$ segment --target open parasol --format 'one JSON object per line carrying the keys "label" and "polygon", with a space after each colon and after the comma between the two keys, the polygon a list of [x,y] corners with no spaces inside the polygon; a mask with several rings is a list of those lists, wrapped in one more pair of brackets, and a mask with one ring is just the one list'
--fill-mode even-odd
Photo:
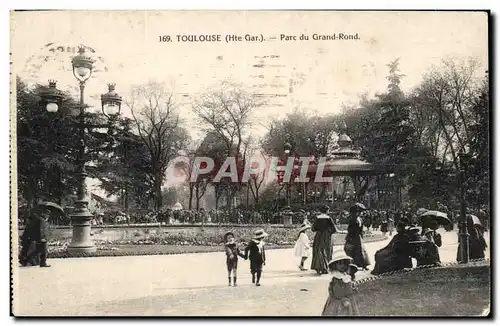
{"label": "open parasol", "polygon": [[41,202],[37,205],[39,208],[43,208],[47,209],[52,212],[56,212],[56,213],[64,215],[65,213],[63,208],[59,205],[55,203],[46,201],[47,202]]}
{"label": "open parasol", "polygon": [[474,225],[478,226],[482,226],[482,224],[480,220],[477,216],[470,214],[468,215],[468,219],[471,219]]}
{"label": "open parasol", "polygon": [[428,210],[426,210],[426,211],[418,215],[422,222],[425,220],[431,220],[435,221],[441,225],[446,225],[451,223],[451,222],[446,213],[438,211]]}

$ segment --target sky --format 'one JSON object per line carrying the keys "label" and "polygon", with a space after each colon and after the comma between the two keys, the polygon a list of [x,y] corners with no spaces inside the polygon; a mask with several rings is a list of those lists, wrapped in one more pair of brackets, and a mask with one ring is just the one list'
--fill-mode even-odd
{"label": "sky", "polygon": [[[65,11],[35,12],[14,12],[11,17],[11,49],[14,73],[31,82],[47,83],[47,79],[57,79],[59,89],[77,91],[77,84],[71,72],[71,52],[49,51],[58,45],[75,49],[81,43],[95,49],[96,71],[86,87],[86,103],[99,108],[99,95],[107,91],[106,83],[115,82],[117,91],[126,99],[132,85],[146,83],[149,79],[164,82],[176,95],[181,115],[189,125],[193,138],[199,137],[198,126],[191,112],[191,102],[201,93],[205,92],[222,80],[227,79],[244,84],[252,91],[269,95],[279,94],[279,97],[269,98],[267,105],[256,110],[256,135],[261,136],[265,131],[261,125],[273,117],[283,117],[297,107],[321,114],[341,112],[342,104],[355,105],[362,93],[373,94],[384,90],[387,84],[385,77],[388,71],[386,64],[400,57],[400,70],[405,76],[401,85],[406,91],[420,82],[423,72],[446,57],[477,57],[487,67],[487,16],[479,12],[276,12],[256,11],[251,12],[151,11]],[[227,35],[262,35],[265,42],[211,43],[176,42],[176,35]],[[358,34],[360,40],[313,41],[312,34],[331,35],[335,33]],[[299,36],[303,34],[309,36],[309,41],[279,41],[281,34]],[[159,42],[160,35],[169,35],[174,42]],[[130,116],[129,110],[124,106],[123,115]]]}
{"label": "sky", "polygon": [[[254,136],[258,138],[266,132],[264,125],[272,118],[283,117],[297,108],[320,114],[342,113],[342,105],[355,105],[363,93],[374,94],[386,88],[387,63],[399,57],[403,91],[407,91],[419,83],[425,71],[445,58],[460,58],[475,57],[483,63],[480,73],[487,69],[488,53],[488,36],[487,15],[480,12],[345,12],[253,11],[249,12],[155,11],[33,11],[11,13],[11,47],[12,74],[32,83],[47,83],[48,78],[57,80],[59,89],[77,93],[77,83],[71,72],[71,59],[77,46],[83,44],[95,50],[91,55],[96,59],[95,72],[87,83],[85,102],[99,109],[99,95],[107,91],[107,83],[114,82],[125,103],[132,86],[155,80],[163,83],[174,92],[179,111],[194,139],[202,137],[200,127],[191,111],[192,101],[224,79],[244,84],[250,91],[267,95],[268,103],[255,111]],[[175,35],[221,35],[222,42],[178,42]],[[355,40],[313,40],[313,34],[336,35],[341,33],[357,36]],[[243,38],[246,34],[263,38],[264,42],[224,42],[226,35],[237,35]],[[295,41],[280,40],[282,35],[298,37]],[[172,42],[160,42],[160,36],[171,36]],[[122,111],[125,116],[131,116],[125,104]],[[309,36],[309,40],[299,40],[302,34]],[[49,51],[61,45],[64,50]]]}

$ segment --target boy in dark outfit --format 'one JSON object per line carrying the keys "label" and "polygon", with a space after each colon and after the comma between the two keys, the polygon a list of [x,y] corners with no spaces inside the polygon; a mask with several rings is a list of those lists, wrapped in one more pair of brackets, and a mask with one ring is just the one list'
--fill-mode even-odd
{"label": "boy in dark outfit", "polygon": [[224,239],[225,245],[226,261],[228,273],[228,285],[231,286],[231,273],[233,276],[233,285],[237,287],[237,274],[238,256],[245,258],[241,253],[235,241],[233,232],[229,232],[225,234]]}
{"label": "boy in dark outfit", "polygon": [[256,283],[256,286],[260,286],[260,280],[262,273],[262,266],[265,265],[266,258],[265,257],[265,252],[264,243],[263,239],[268,235],[262,229],[255,232],[253,239],[249,243],[245,249],[245,258],[250,260],[250,268],[252,276],[252,283]]}

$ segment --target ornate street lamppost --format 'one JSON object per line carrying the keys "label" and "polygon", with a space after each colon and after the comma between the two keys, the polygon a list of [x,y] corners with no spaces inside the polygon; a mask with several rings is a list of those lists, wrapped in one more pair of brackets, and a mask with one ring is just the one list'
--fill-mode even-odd
{"label": "ornate street lamppost", "polygon": [[[78,145],[78,156],[77,163],[78,167],[77,176],[78,185],[77,190],[77,199],[75,202],[75,210],[71,216],[73,232],[72,233],[72,240],[68,248],[68,253],[89,253],[97,250],[91,239],[90,235],[92,215],[88,208],[88,202],[85,197],[86,187],[85,183],[87,175],[85,168],[86,159],[85,154],[85,129],[93,127],[110,127],[120,112],[122,98],[115,91],[115,84],[109,84],[108,93],[101,95],[101,100],[102,112],[110,120],[109,124],[98,125],[94,126],[86,124],[85,119],[84,91],[86,81],[91,77],[92,73],[94,60],[85,55],[85,47],[80,47],[77,55],[72,60],[73,74],[79,82],[80,90],[80,100],[78,121],[77,125],[79,140]],[[52,113],[57,112],[62,95],[56,88],[56,81],[49,81],[49,89],[41,95],[46,104],[47,111]]]}
{"label": "ornate street lamppost", "polygon": [[469,263],[469,236],[467,228],[467,211],[465,194],[466,188],[466,178],[465,174],[467,159],[467,154],[461,152],[459,153],[460,177],[459,179],[460,183],[460,219],[461,223],[460,232],[460,242],[461,246],[460,259],[461,263]]}
{"label": "ornate street lamppost", "polygon": [[92,215],[88,208],[88,202],[85,197],[85,193],[86,187],[85,182],[87,175],[85,168],[85,118],[84,95],[85,84],[92,74],[94,60],[86,55],[84,47],[80,47],[77,55],[72,60],[73,74],[79,82],[80,92],[80,101],[78,123],[78,132],[79,136],[77,165],[78,165],[77,179],[78,183],[77,192],[77,199],[75,203],[75,210],[71,216],[73,229],[72,240],[68,248],[68,252],[73,253],[87,253],[96,251],[96,248],[91,239],[90,232]]}
{"label": "ornate street lamppost", "polygon": [[49,85],[48,89],[44,91],[41,95],[43,103],[46,105],[46,110],[50,113],[54,113],[58,111],[63,96],[62,94],[56,87],[57,82],[54,80],[49,80]]}
{"label": "ornate street lamppost", "polygon": [[121,111],[121,106],[122,98],[115,90],[115,85],[115,83],[108,84],[108,92],[101,95],[101,102],[102,110],[103,114],[111,120],[115,120]]}
{"label": "ornate street lamppost", "polygon": [[[287,165],[290,152],[292,147],[290,143],[288,142],[287,141],[284,145],[285,161],[285,165]],[[290,180],[286,180],[286,202],[287,206],[290,206]]]}

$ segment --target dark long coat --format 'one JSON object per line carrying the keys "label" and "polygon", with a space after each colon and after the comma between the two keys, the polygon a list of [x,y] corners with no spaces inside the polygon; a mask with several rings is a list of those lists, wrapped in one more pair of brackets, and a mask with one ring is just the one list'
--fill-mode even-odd
{"label": "dark long coat", "polygon": [[37,254],[37,244],[43,239],[47,240],[48,232],[48,228],[47,221],[42,218],[39,214],[36,213],[31,216],[21,237],[21,250],[19,260],[23,265],[27,264],[32,265],[38,265],[39,261],[39,258]]}
{"label": "dark long coat", "polygon": [[354,263],[359,267],[364,268],[371,264],[368,255],[364,246],[363,237],[363,223],[362,219],[358,217],[359,218],[352,218],[349,222],[348,229],[348,233],[346,237],[346,242],[344,248],[346,254],[352,258]]}
{"label": "dark long coat", "polygon": [[314,237],[313,244],[313,251],[311,265],[311,269],[315,270],[319,273],[327,273],[328,269],[328,263],[332,258],[332,247],[331,236],[338,231],[332,218],[325,214],[320,214],[312,226],[312,231],[316,233]]}

